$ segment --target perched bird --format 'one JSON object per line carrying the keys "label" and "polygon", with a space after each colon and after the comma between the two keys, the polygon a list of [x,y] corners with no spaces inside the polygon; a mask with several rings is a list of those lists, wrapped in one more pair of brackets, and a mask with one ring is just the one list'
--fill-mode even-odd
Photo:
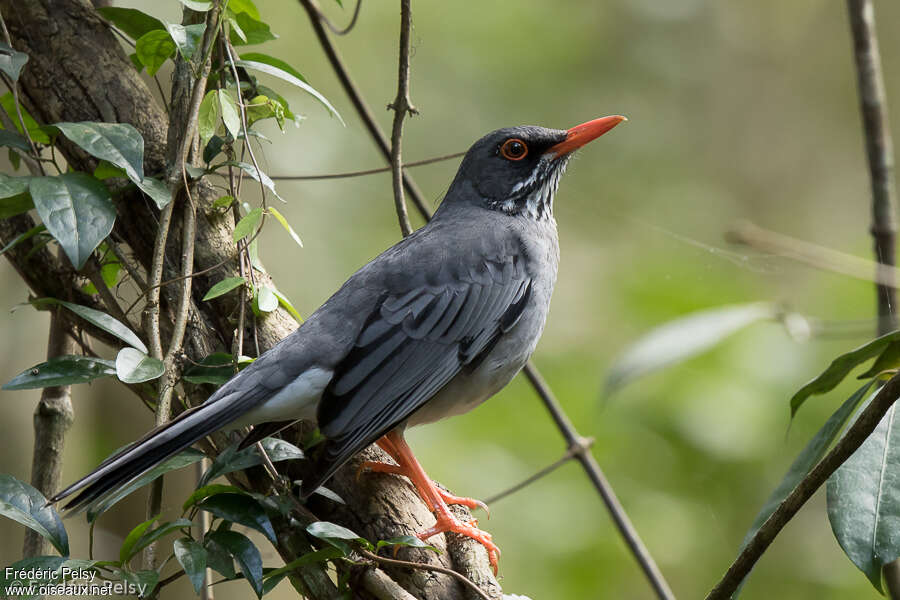
{"label": "perched bird", "polygon": [[297,329],[217,390],[206,402],[177,416],[103,462],[91,473],[53,496],[51,503],[80,492],[65,508],[81,509],[207,435],[220,429],[254,425],[245,446],[298,420],[315,421],[325,440],[318,458],[316,475],[302,482],[301,497],[309,496],[352,456],[376,441],[398,464],[369,464],[371,469],[407,475],[436,517],[436,525],[418,535],[423,539],[447,531],[461,533],[485,544],[495,570],[499,552],[488,534],[451,514],[447,502],[478,506],[478,501],[446,494],[429,479],[404,440],[405,428],[468,412],[504,387],[522,368],[534,350],[544,326],[557,273],[559,250],[552,200],[572,152],[618,125],[625,117],[609,115],[563,131],[527,125],[497,130],[477,141],[467,152],[445,197],[429,223],[366,264]]}

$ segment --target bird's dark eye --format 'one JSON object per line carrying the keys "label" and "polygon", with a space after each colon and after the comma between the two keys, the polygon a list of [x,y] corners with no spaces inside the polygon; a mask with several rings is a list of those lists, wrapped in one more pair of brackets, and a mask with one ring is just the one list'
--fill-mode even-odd
{"label": "bird's dark eye", "polygon": [[528,147],[521,139],[513,138],[505,141],[500,149],[501,154],[505,159],[516,161],[523,159],[528,154]]}

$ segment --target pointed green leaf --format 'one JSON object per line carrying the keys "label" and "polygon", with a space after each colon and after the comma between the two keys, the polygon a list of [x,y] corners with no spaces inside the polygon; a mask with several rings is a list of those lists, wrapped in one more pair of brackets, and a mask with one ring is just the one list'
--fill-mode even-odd
{"label": "pointed green leaf", "polygon": [[129,560],[134,553],[132,550],[138,540],[154,522],[160,518],[160,515],[156,515],[133,528],[126,537],[120,549],[119,560],[122,565]]}
{"label": "pointed green leaf", "polygon": [[207,301],[220,296],[246,283],[243,277],[229,277],[215,284],[207,293],[203,298],[203,301]]}
{"label": "pointed green leaf", "polygon": [[230,0],[227,8],[235,14],[238,14],[243,12],[248,14],[252,19],[260,20],[261,17],[259,12],[252,0]]}
{"label": "pointed green leaf", "polygon": [[28,185],[36,209],[47,229],[59,243],[76,269],[81,269],[93,250],[109,235],[115,221],[116,213],[107,189],[102,182],[84,173],[75,172],[52,177],[33,177]]}
{"label": "pointed green leaf", "polygon": [[279,291],[277,289],[273,289],[273,293],[278,299],[280,305],[287,310],[296,321],[301,324],[303,323],[303,319],[300,314],[291,303],[288,298]]}
{"label": "pointed green leaf", "polygon": [[233,45],[251,45],[258,44],[277,39],[279,37],[271,32],[269,25],[254,18],[245,12],[235,14],[230,10],[226,18],[232,27],[230,40]]}
{"label": "pointed green leaf", "polygon": [[758,321],[773,319],[776,314],[776,307],[768,303],[753,303],[698,311],[666,323],[643,336],[631,345],[616,359],[607,376],[606,393],[610,394],[633,380],[702,353],[743,328]]}
{"label": "pointed green leaf", "polygon": [[127,177],[125,170],[112,164],[108,161],[102,159],[92,173],[95,178],[102,180],[113,178],[123,178]]}
{"label": "pointed green leaf", "polygon": [[165,29],[156,29],[148,32],[139,38],[136,42],[135,50],[138,58],[147,69],[149,75],[155,75],[159,69],[166,60],[173,56],[176,49],[176,45],[168,31]]}
{"label": "pointed green leaf", "polygon": [[142,550],[157,540],[176,531],[186,528],[190,528],[193,524],[190,520],[182,518],[171,522],[162,523],[154,529],[144,529],[131,544],[127,549],[124,544],[120,554],[120,559],[123,563]]}
{"label": "pointed green leaf", "polygon": [[166,23],[165,26],[176,46],[179,52],[185,60],[190,60],[201,44],[206,26],[205,24],[183,25]]}
{"label": "pointed green leaf", "polygon": [[826,393],[836,387],[855,367],[883,352],[891,342],[900,341],[900,331],[896,331],[875,339],[861,346],[834,359],[827,369],[818,376],[803,386],[791,399],[791,415],[794,416],[799,408],[806,399],[813,395]]}
{"label": "pointed green leaf", "polygon": [[19,244],[29,239],[35,235],[46,230],[47,229],[42,223],[17,236],[1,249],[0,250],[0,256],[15,247]]}
{"label": "pointed green leaf", "polygon": [[207,535],[203,541],[204,548],[207,552],[207,566],[211,569],[219,573],[229,580],[234,579],[237,575],[235,571],[233,558],[230,551],[209,535]]}
{"label": "pointed green leaf", "polygon": [[[32,177],[28,176],[11,176],[0,173],[0,199],[5,199],[27,194],[29,183]],[[10,216],[20,213],[11,213],[9,214],[4,214],[3,217]],[[31,203],[29,196],[28,202]]]}
{"label": "pointed green leaf", "polygon": [[290,73],[272,65],[253,61],[239,60],[234,63],[248,69],[253,69],[277,77],[294,85],[305,91],[314,97],[328,109],[331,114],[338,118],[342,125],[346,125],[337,111],[324,96],[305,82]]}
{"label": "pointed green leaf", "polygon": [[133,181],[139,182],[144,178],[143,169],[144,139],[132,125],[125,123],[85,122],[74,123],[64,122],[54,124],[65,136],[91,155],[109,162],[125,170],[126,175]]}
{"label": "pointed green leaf", "polygon": [[159,209],[164,208],[172,199],[171,192],[167,185],[162,181],[151,177],[146,177],[139,182],[135,181],[135,185],[151,198]]}
{"label": "pointed green leaf", "polygon": [[248,493],[233,485],[217,484],[209,484],[199,488],[193,492],[183,504],[183,511],[186,511],[197,503],[215,495],[227,493],[240,494],[246,494]]}
{"label": "pointed green leaf", "polygon": [[209,497],[199,503],[197,507],[227,521],[240,524],[263,533],[274,545],[278,542],[270,520],[263,509],[255,499],[245,494],[221,493]]}
{"label": "pointed green leaf", "polygon": [[221,385],[228,381],[236,373],[233,356],[227,353],[221,352],[209,355],[203,359],[197,364],[192,365],[186,368],[183,375],[183,380],[196,384],[207,384]]}
{"label": "pointed green leaf", "polygon": [[222,530],[217,530],[206,536],[229,551],[237,561],[244,576],[258,597],[262,597],[262,582],[263,574],[262,559],[259,551],[253,543],[245,536],[234,531]]}
{"label": "pointed green leaf", "polygon": [[137,40],[151,31],[156,30],[163,30],[164,26],[161,21],[139,10],[130,8],[114,7],[101,7],[96,10],[103,16],[133,39]]}
{"label": "pointed green leaf", "polygon": [[264,186],[273,192],[277,198],[281,198],[275,190],[274,182],[263,172],[258,170],[251,164],[243,162],[233,161],[228,161],[224,163],[224,166],[231,165],[239,168],[252,178],[257,181],[261,182]]}
{"label": "pointed green leaf", "polygon": [[255,52],[241,53],[240,60],[266,64],[281,70],[291,75],[300,80],[308,83],[304,76],[300,72],[284,61],[278,58],[266,54]]}
{"label": "pointed green leaf", "polygon": [[356,542],[370,550],[375,548],[369,541],[350,530],[342,526],[326,521],[319,521],[310,524],[306,529],[309,534],[325,541],[334,546],[343,550],[346,554],[349,549],[347,545],[343,540]]}
{"label": "pointed green leaf", "polygon": [[14,81],[18,81],[19,76],[23,67],[27,63],[29,58],[27,54],[17,51],[5,43],[0,42],[0,70]]}
{"label": "pointed green leaf", "polygon": [[231,207],[235,200],[233,196],[229,195],[225,195],[218,198],[213,203],[214,207],[218,208],[222,208],[226,209]]}
{"label": "pointed green leaf", "polygon": [[238,109],[235,101],[227,90],[218,90],[218,97],[222,119],[228,132],[236,139],[241,131],[241,120]]}
{"label": "pointed green leaf", "polygon": [[152,357],[134,348],[125,348],[119,351],[116,360],[116,371],[119,381],[130,384],[139,383],[156,379],[165,374],[165,367],[162,361]]}
{"label": "pointed green leaf", "polygon": [[263,208],[257,207],[244,216],[236,225],[233,232],[233,239],[236,242],[254,233],[259,225],[263,215]]}
{"label": "pointed green leaf", "polygon": [[2,390],[22,390],[74,384],[85,383],[97,378],[115,374],[115,365],[113,361],[84,356],[72,355],[64,355],[52,358],[24,371],[2,386]]}
{"label": "pointed green leaf", "polygon": [[[263,460],[259,453],[258,449],[255,445],[239,451],[237,449],[238,444],[233,444],[220,453],[212,462],[209,468],[201,477],[198,485],[202,486],[219,477],[229,473],[250,468],[262,464]],[[300,449],[286,441],[270,437],[265,439],[261,442],[269,458],[273,462],[303,458],[304,454]]]}
{"label": "pointed green leaf", "polygon": [[207,567],[207,551],[202,545],[190,538],[180,538],[174,542],[174,553],[176,558],[189,578],[194,588],[196,594],[200,594],[203,588],[205,579],[205,571]]}
{"label": "pointed green leaf", "polygon": [[277,297],[274,293],[274,289],[269,286],[262,286],[258,288],[258,293],[255,299],[257,309],[263,313],[268,313],[273,311],[278,308],[279,302]]}
{"label": "pointed green leaf", "polygon": [[7,474],[0,474],[0,514],[17,522],[36,532],[49,541],[61,555],[68,556],[69,552],[68,537],[59,515],[52,506],[48,506],[47,499],[35,488]]}
{"label": "pointed green leaf", "polygon": [[850,458],[839,467],[828,480],[826,487],[827,510],[832,529],[841,547],[854,564],[867,576],[878,591],[882,591],[881,572],[884,565],[900,557],[900,538],[897,534],[900,529],[900,415],[895,404],[887,413],[876,428]]}
{"label": "pointed green leaf", "polygon": [[269,207],[268,210],[289,234],[296,243],[302,248],[303,246],[302,242],[299,236],[280,211],[273,207]]}
{"label": "pointed green leaf", "polygon": [[886,371],[896,369],[900,366],[900,342],[891,342],[876,359],[870,369],[858,376],[858,379],[866,379],[875,377]]}
{"label": "pointed green leaf", "polygon": [[40,299],[46,302],[58,304],[66,308],[87,321],[116,337],[144,353],[148,352],[147,347],[131,329],[116,319],[101,311],[73,303],[58,300],[51,298]]}
{"label": "pointed green leaf", "polygon": [[[28,112],[25,107],[20,105],[19,108],[22,114],[28,134],[35,143],[46,144],[50,144],[50,137],[41,127]],[[15,100],[10,91],[0,97],[0,105],[10,118],[19,133],[25,135],[19,122]]]}
{"label": "pointed green leaf", "polygon": [[342,550],[334,547],[327,547],[316,551],[310,552],[294,560],[280,568],[267,572],[265,576],[266,580],[268,581],[274,578],[280,579],[296,569],[307,564],[322,562],[343,556]]}
{"label": "pointed green leaf", "polygon": [[19,134],[19,133],[3,129],[0,129],[0,146],[15,148],[24,152],[30,152],[31,148],[26,138]]}
{"label": "pointed green leaf", "polygon": [[201,145],[205,147],[210,139],[213,137],[217,128],[221,114],[220,104],[218,98],[217,90],[210,90],[206,94],[201,102],[198,114],[198,132],[200,137]]}
{"label": "pointed green leaf", "polygon": [[376,552],[383,547],[390,547],[399,546],[419,548],[432,550],[436,552],[441,552],[435,547],[427,544],[418,537],[408,535],[404,535],[384,540],[379,540],[376,545]]}

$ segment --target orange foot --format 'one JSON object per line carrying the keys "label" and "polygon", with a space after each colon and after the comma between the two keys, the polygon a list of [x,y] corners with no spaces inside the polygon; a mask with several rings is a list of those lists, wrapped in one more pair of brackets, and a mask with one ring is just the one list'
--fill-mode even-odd
{"label": "orange foot", "polygon": [[416,535],[423,541],[435,535],[446,532],[454,532],[471,538],[484,545],[488,552],[489,560],[495,575],[498,571],[499,548],[492,542],[492,535],[477,528],[477,520],[466,522],[454,517],[447,504],[459,504],[473,508],[480,507],[487,511],[487,507],[483,502],[469,498],[456,496],[442,490],[428,477],[402,436],[402,432],[392,431],[376,442],[399,464],[395,465],[370,461],[363,464],[359,469],[367,468],[374,471],[403,475],[410,479],[428,508],[435,514],[436,524],[427,530]]}

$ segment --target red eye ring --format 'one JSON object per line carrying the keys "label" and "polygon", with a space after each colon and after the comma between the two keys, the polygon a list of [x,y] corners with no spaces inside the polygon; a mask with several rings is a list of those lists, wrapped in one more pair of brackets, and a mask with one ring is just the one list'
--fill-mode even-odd
{"label": "red eye ring", "polygon": [[503,157],[509,160],[516,161],[521,160],[527,156],[528,152],[528,146],[523,140],[516,138],[512,138],[505,141],[501,147],[500,152]]}

